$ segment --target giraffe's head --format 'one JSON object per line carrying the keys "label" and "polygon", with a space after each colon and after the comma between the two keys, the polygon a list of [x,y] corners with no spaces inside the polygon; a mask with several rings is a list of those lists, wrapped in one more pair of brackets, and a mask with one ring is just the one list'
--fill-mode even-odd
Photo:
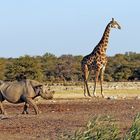
{"label": "giraffe's head", "polygon": [[115,18],[112,18],[111,22],[110,20],[110,27],[113,28],[121,29],[121,26],[117,23],[118,22],[113,19]]}

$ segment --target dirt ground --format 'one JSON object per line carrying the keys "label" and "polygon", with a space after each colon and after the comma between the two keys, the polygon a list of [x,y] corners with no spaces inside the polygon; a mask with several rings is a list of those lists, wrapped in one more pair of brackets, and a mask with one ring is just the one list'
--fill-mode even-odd
{"label": "dirt ground", "polygon": [[140,112],[140,100],[136,99],[120,100],[95,99],[91,99],[87,98],[88,99],[81,98],[83,99],[59,99],[46,101],[38,105],[39,109],[43,112],[41,114],[37,115],[34,114],[34,111],[31,106],[29,109],[30,114],[26,115],[22,115],[21,112],[22,112],[23,104],[18,105],[14,105],[9,103],[5,103],[4,106],[8,114],[7,116],[0,115],[0,140],[22,140],[26,138],[28,140],[35,140],[33,139],[42,140],[56,140],[63,134],[73,134],[75,130],[76,130],[85,126],[88,121],[96,115],[111,115],[117,120],[123,134],[128,130],[133,120],[135,115],[139,112]]}

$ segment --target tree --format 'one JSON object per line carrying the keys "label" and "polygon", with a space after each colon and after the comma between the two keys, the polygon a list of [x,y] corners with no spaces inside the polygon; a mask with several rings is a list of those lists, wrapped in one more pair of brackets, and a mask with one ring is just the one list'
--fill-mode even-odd
{"label": "tree", "polygon": [[4,80],[5,79],[5,75],[4,75],[6,68],[7,60],[4,58],[0,58],[0,80]]}
{"label": "tree", "polygon": [[26,75],[27,77],[28,78],[37,80],[41,81],[43,77],[42,71],[41,68],[40,63],[35,57],[31,57],[27,55],[26,56],[17,58],[12,60],[7,66],[6,68],[7,70],[5,73],[6,80],[15,80],[15,78],[17,74],[21,74],[21,73]]}
{"label": "tree", "polygon": [[[82,81],[81,62],[83,56],[63,55],[59,57],[57,57],[54,55],[50,53],[46,53],[42,56],[38,56],[34,57],[28,56],[28,55],[17,58],[7,58],[9,59],[4,58],[0,58],[0,71],[1,71],[0,75],[0,79],[3,80],[15,80],[16,75],[21,74],[21,73],[26,75],[28,77],[26,78],[35,79],[41,81],[50,81],[54,82],[67,81]],[[119,81],[136,80],[140,80],[140,54],[131,52],[124,54],[117,54],[114,56],[108,57],[108,62],[106,68],[104,77],[105,81]],[[92,75],[91,73],[90,80],[94,79],[94,74]]]}
{"label": "tree", "polygon": [[55,81],[56,76],[56,72],[57,58],[55,55],[48,53],[46,53],[42,56],[41,61],[41,66],[44,77],[43,80],[46,81]]}

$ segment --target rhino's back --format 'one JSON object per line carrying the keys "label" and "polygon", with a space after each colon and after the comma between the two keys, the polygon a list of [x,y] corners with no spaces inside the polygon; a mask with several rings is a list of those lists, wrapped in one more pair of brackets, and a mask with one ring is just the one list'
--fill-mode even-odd
{"label": "rhino's back", "polygon": [[23,95],[25,91],[25,86],[23,84],[17,83],[4,83],[2,84],[0,89],[2,94],[5,99],[12,103],[16,103],[20,102],[22,94]]}

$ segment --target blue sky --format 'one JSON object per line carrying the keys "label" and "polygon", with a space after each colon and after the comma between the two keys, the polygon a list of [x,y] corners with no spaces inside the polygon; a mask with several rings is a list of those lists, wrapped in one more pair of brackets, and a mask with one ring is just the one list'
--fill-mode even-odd
{"label": "blue sky", "polygon": [[15,57],[24,56],[25,54],[33,56],[46,54],[44,53],[49,52],[59,56],[63,54],[84,55],[89,54],[100,40],[106,26],[113,16],[122,26],[122,30],[112,29],[110,36],[109,47],[107,51],[108,56],[114,55],[118,53],[124,53],[130,51],[140,53],[140,1],[136,0],[131,1],[129,0],[118,0],[116,1],[108,0],[105,1],[101,0],[50,0],[0,0],[0,57]]}

